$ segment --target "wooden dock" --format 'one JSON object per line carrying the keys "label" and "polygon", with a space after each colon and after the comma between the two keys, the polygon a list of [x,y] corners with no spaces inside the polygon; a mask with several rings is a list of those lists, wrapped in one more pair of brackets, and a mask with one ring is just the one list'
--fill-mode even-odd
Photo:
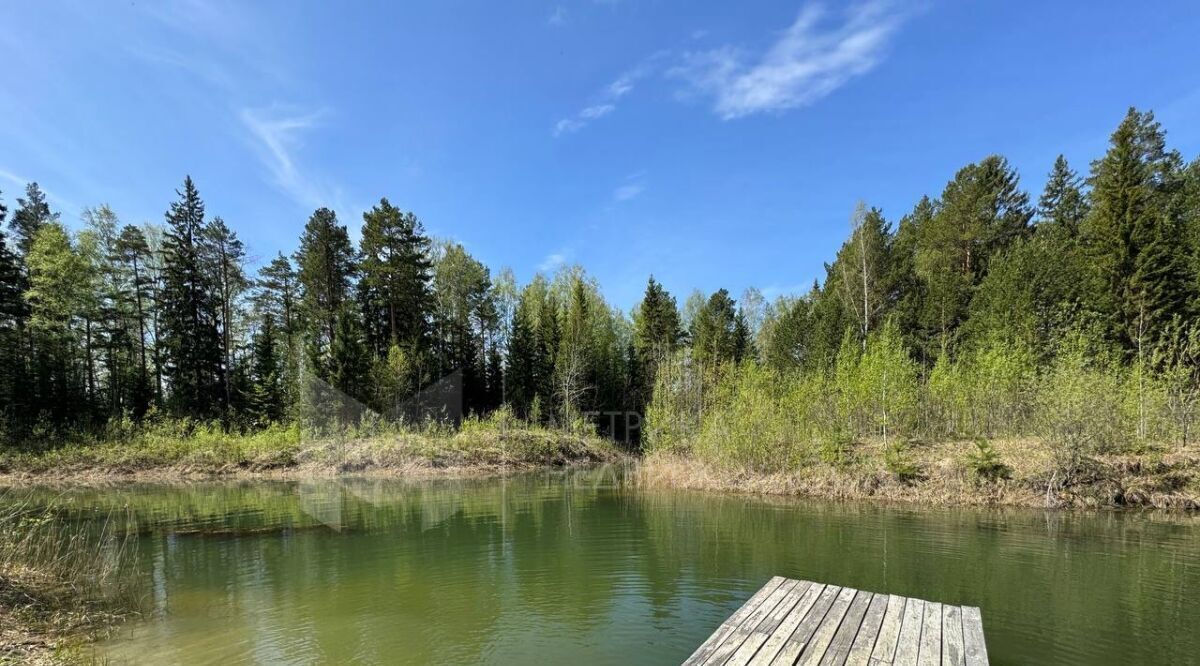
{"label": "wooden dock", "polygon": [[774,577],[718,628],[684,664],[690,665],[709,664],[818,664],[975,666],[988,664],[980,611],[977,607],[956,606],[805,581]]}

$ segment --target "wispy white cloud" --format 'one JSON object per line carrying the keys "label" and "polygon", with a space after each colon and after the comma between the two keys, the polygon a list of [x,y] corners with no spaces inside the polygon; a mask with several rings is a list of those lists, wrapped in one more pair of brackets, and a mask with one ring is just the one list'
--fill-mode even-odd
{"label": "wispy white cloud", "polygon": [[671,69],[670,74],[685,79],[695,91],[713,97],[713,111],[723,119],[733,119],[764,112],[780,112],[811,104],[881,63],[890,38],[906,16],[885,0],[873,0],[835,14],[816,4],[804,7],[794,22],[767,50],[757,57],[730,46],[686,55],[682,64]]}
{"label": "wispy white cloud", "polygon": [[[0,180],[8,184],[0,188],[3,193],[3,201],[11,210],[15,209],[16,199],[25,197],[25,188],[33,180],[5,169],[0,168]],[[50,204],[60,212],[72,214],[83,210],[72,201],[63,198],[39,182],[39,187],[45,195]]]}
{"label": "wispy white cloud", "polygon": [[626,177],[623,183],[614,189],[612,196],[613,201],[617,203],[625,202],[635,198],[642,194],[646,190],[645,180],[646,170],[640,170]]}
{"label": "wispy white cloud", "polygon": [[596,103],[585,107],[573,115],[559,120],[554,125],[553,133],[556,137],[579,131],[593,121],[610,114],[617,109],[617,103],[634,90],[638,82],[655,73],[658,69],[658,64],[668,53],[664,51],[656,53],[622,74],[605,86],[597,96]]}
{"label": "wispy white cloud", "polygon": [[636,197],[644,191],[645,187],[642,183],[630,183],[632,184],[621,185],[614,190],[613,197],[615,201],[620,202],[627,201]]}
{"label": "wispy white cloud", "polygon": [[538,271],[548,273],[556,270],[566,264],[569,258],[569,252],[565,250],[561,250],[547,255],[538,266]]}
{"label": "wispy white cloud", "polygon": [[303,112],[286,107],[274,106],[263,109],[246,108],[241,110],[240,118],[252,137],[253,143],[260,160],[277,186],[297,202],[308,207],[333,206],[337,196],[304,169],[297,156],[303,147],[304,135],[318,126],[323,111]]}
{"label": "wispy white cloud", "polygon": [[567,10],[561,5],[557,5],[547,19],[547,24],[553,27],[559,27],[565,25],[567,21]]}
{"label": "wispy white cloud", "polygon": [[[755,51],[728,45],[702,51],[661,49],[603,87],[591,105],[554,123],[553,133],[556,137],[582,130],[593,121],[616,110],[619,101],[631,94],[644,79],[657,76],[686,81],[686,88],[679,93],[682,98],[701,96],[712,98],[714,113],[726,120],[767,112],[781,112],[812,104],[877,66],[884,58],[891,38],[912,11],[897,7],[892,0],[867,0],[835,11],[815,2],[802,8],[795,21],[768,46]],[[691,32],[690,41],[702,40],[709,34],[704,29]]]}

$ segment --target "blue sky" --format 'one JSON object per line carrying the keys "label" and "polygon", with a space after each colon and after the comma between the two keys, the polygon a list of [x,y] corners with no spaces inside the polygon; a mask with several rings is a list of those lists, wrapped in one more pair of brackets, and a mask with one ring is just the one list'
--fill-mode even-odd
{"label": "blue sky", "polygon": [[863,199],[896,221],[924,194],[936,195],[958,167],[994,152],[1008,156],[1035,197],[1060,151],[1081,171],[1098,154],[1128,105],[1152,109],[1188,160],[1200,153],[1200,9],[1193,3],[1063,2],[747,3],[646,0],[515,2],[123,2],[45,2],[0,3],[0,188],[10,207],[27,179],[40,181],[67,222],[77,224],[81,208],[108,202],[125,222],[159,221],[185,173],[194,176],[211,213],[226,218],[260,260],[292,249],[312,209],[327,204],[356,232],[363,212],[382,196],[418,214],[432,234],[457,240],[494,269],[510,265],[521,280],[565,262],[582,264],[599,279],[610,300],[625,309],[635,304],[651,272],[682,300],[691,289],[758,287],[771,296],[810,285],[843,238],[856,200]]}

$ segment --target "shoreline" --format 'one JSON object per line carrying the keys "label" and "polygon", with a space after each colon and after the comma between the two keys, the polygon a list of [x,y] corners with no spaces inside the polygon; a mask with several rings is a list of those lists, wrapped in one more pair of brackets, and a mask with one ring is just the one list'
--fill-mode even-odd
{"label": "shoreline", "polygon": [[[1032,456],[1019,458],[1008,478],[983,481],[974,480],[964,468],[960,451],[967,443],[945,443],[932,448],[916,463],[922,471],[916,478],[902,480],[885,469],[882,459],[867,458],[849,467],[820,463],[787,471],[758,471],[735,465],[717,465],[694,456],[671,453],[655,453],[642,457],[633,478],[640,487],[714,492],[750,496],[772,496],[842,501],[896,502],[918,507],[1014,507],[1065,510],[1115,510],[1200,512],[1200,452],[1194,449],[1170,454],[1127,455],[1098,457],[1087,479],[1070,487],[1047,490],[1046,481],[1051,477],[1042,460]],[[1008,448],[1023,449],[1025,442],[1008,442]]]}
{"label": "shoreline", "polygon": [[630,454],[597,437],[542,429],[486,429],[434,434],[406,432],[340,439],[321,438],[247,447],[236,437],[214,449],[186,450],[187,439],[171,444],[183,446],[183,452],[164,453],[162,444],[139,446],[124,442],[95,445],[69,445],[42,453],[0,458],[0,488],[36,484],[93,484],[131,482],[183,482],[229,479],[289,480],[350,475],[417,479],[482,477],[500,473],[627,460]]}

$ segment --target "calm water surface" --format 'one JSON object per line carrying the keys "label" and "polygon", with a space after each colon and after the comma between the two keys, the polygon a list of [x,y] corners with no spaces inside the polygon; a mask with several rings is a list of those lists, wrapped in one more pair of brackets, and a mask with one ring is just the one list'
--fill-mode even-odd
{"label": "calm water surface", "polygon": [[102,657],[117,663],[342,663],[667,664],[680,662],[769,577],[779,575],[981,607],[992,663],[1135,664],[1197,663],[1200,656],[1200,521],[1184,515],[942,509],[732,497],[689,492],[645,491],[625,485],[619,468],[569,473],[541,473],[483,481],[406,482],[357,479],[133,487],[68,492],[86,516],[122,507],[146,527],[138,543],[149,612],[100,649]]}

